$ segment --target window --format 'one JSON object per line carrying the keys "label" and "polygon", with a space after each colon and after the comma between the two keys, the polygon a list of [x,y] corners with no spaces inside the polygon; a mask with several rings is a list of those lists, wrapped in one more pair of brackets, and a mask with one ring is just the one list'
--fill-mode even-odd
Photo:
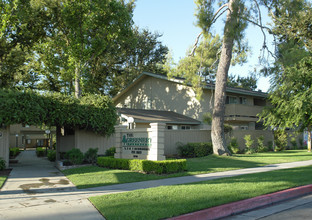
{"label": "window", "polygon": [[238,102],[237,101],[237,97],[231,96],[226,96],[226,104],[237,104]]}
{"label": "window", "polygon": [[186,125],[182,125],[181,128],[181,130],[190,130],[192,128],[190,126]]}
{"label": "window", "polygon": [[247,104],[247,99],[244,97],[239,97],[239,104]]}
{"label": "window", "polygon": [[167,128],[169,130],[178,130],[178,126],[176,125],[168,125]]}
{"label": "window", "polygon": [[266,106],[266,100],[264,99],[260,99],[254,98],[254,105],[257,106]]}
{"label": "window", "polygon": [[243,130],[248,130],[248,126],[240,126],[240,129]]}

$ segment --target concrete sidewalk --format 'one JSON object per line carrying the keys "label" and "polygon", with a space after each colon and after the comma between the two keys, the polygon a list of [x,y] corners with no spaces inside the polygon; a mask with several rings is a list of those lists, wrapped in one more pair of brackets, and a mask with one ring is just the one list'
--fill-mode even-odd
{"label": "concrete sidewalk", "polygon": [[13,170],[4,186],[0,192],[0,219],[81,219],[104,219],[86,198],[92,196],[124,192],[140,189],[169,185],[182,184],[203,181],[254,173],[265,172],[276,170],[312,165],[312,161],[304,161],[270,165],[262,167],[244,169],[215,173],[181,177],[149,181],[122,184],[86,189],[78,189],[60,172],[54,167],[54,163],[52,163],[43,158],[37,158],[34,151],[26,151],[21,153],[18,159],[20,163],[13,166]]}
{"label": "concrete sidewalk", "polygon": [[101,220],[105,219],[101,215],[88,200],[80,198],[79,196],[73,196],[77,188],[60,172],[55,168],[53,163],[44,158],[37,158],[34,151],[23,151],[18,157],[19,163],[10,165],[13,169],[9,177],[0,192],[0,219],[3,220],[34,220],[41,219],[49,220],[88,219]]}

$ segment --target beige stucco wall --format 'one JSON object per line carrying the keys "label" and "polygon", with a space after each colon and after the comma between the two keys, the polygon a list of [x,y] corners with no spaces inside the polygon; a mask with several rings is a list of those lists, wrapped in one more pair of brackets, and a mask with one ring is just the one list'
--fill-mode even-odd
{"label": "beige stucco wall", "polygon": [[[213,106],[213,95],[214,90],[204,89],[202,96],[200,101],[196,99],[196,95],[192,87],[180,83],[148,76],[146,76],[139,81],[126,92],[114,101],[117,107],[125,107],[137,109],[145,109],[147,103],[150,99],[151,105],[151,109],[156,110],[160,110],[173,111],[190,117],[202,121],[203,117],[202,117],[205,112],[212,112]],[[232,93],[226,93],[230,96],[235,96],[239,100],[240,97],[246,98],[246,104],[227,104],[225,114],[227,116],[233,115],[250,116],[253,117],[226,117],[225,120],[230,124],[238,121],[245,122],[246,126],[250,122],[255,122],[259,119],[254,117],[262,111],[263,107],[254,105],[254,96],[250,95],[244,95]],[[255,126],[248,126],[253,130]]]}
{"label": "beige stucco wall", "polygon": [[98,154],[100,155],[104,155],[107,149],[111,147],[114,147],[115,143],[115,136],[113,135],[109,137],[106,137],[102,135],[96,134],[96,133],[84,130],[76,130],[75,133],[76,140],[75,141],[75,148],[79,148],[84,154],[89,148],[98,148]]}
{"label": "beige stucco wall", "polygon": [[209,142],[211,141],[211,131],[209,130],[166,130],[165,133],[165,148],[164,148],[166,157],[167,156],[169,155],[173,155],[177,154],[177,143],[181,143],[185,144],[188,143]]}
{"label": "beige stucco wall", "polygon": [[1,134],[0,141],[0,157],[4,159],[6,162],[6,167],[10,166],[9,165],[9,127],[5,128],[1,128],[0,126],[0,131],[2,135]]}
{"label": "beige stucco wall", "polygon": [[[130,108],[143,109],[145,108],[145,104],[151,99],[151,109],[156,110],[163,110],[172,111],[191,117],[195,119],[201,120],[203,112],[211,111],[210,107],[211,93],[209,90],[205,90],[202,96],[201,102],[196,99],[196,95],[194,91],[191,87],[181,84],[177,83],[173,83],[167,80],[159,79],[151,77],[146,77],[139,82],[126,93],[120,97],[115,102],[116,107],[122,107],[126,106]],[[205,103],[203,105],[200,103]]]}

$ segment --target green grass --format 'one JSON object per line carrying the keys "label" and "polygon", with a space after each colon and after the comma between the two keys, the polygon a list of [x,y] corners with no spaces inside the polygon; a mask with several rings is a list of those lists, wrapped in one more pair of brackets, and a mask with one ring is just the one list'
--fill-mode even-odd
{"label": "green grass", "polygon": [[241,176],[201,182],[190,184],[166,186],[135,191],[124,193],[92,197],[89,199],[107,220],[118,219],[161,219],[176,216],[187,213],[228,203],[258,196],[298,186],[312,183],[312,166],[308,167],[304,167],[253,174],[245,175]]}
{"label": "green grass", "polygon": [[87,167],[75,168],[63,171],[64,174],[79,188],[87,188],[108,185],[134,182],[167,178],[174,177],[207,173],[220,172],[224,171],[262,166],[270,164],[290,162],[308,160],[312,160],[312,154],[304,150],[291,150],[293,151],[276,152],[262,153],[246,155],[235,155],[231,157],[222,157],[211,155],[206,157],[200,158],[187,159],[187,163],[188,171],[180,173],[165,175],[160,175],[144,174],[126,170],[113,170],[97,167]]}
{"label": "green grass", "polygon": [[6,176],[0,176],[0,189],[2,187],[7,178]]}

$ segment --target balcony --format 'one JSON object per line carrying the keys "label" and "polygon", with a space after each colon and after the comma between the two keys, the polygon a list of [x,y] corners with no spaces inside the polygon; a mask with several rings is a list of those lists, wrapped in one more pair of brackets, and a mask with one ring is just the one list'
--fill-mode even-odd
{"label": "balcony", "polygon": [[254,122],[258,121],[258,119],[257,114],[258,114],[262,111],[264,107],[262,106],[255,106],[240,104],[226,104],[225,115],[225,120],[228,121],[250,121]]}

